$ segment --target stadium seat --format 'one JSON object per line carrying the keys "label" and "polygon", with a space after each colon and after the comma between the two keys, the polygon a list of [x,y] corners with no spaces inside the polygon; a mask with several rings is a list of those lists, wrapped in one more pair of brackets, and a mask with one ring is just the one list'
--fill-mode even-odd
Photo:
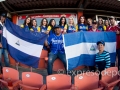
{"label": "stadium seat", "polygon": [[52,74],[54,75],[50,75],[46,77],[46,85],[43,85],[41,89],[42,90],[69,90],[70,89],[71,90],[72,86],[71,81],[71,76],[63,74]]}
{"label": "stadium seat", "polygon": [[21,89],[24,90],[40,90],[40,89],[43,84],[43,76],[39,74],[31,72],[23,72],[22,75],[22,81],[23,82],[19,83]]}
{"label": "stadium seat", "polygon": [[103,90],[103,87],[99,87],[99,77],[98,73],[90,72],[85,72],[87,73],[78,74],[78,75],[74,77],[74,87],[75,89],[73,90]]}
{"label": "stadium seat", "polygon": [[39,64],[38,68],[43,69],[47,68],[46,67],[45,64],[47,63],[44,61],[48,60],[48,51],[46,50],[42,50],[41,56],[40,57]]}
{"label": "stadium seat", "polygon": [[2,88],[6,87],[7,88],[10,90],[18,90],[19,86],[19,81],[20,83],[19,76],[19,72],[16,70],[12,68],[7,67],[3,67],[3,77],[4,78],[0,79],[1,85]]}
{"label": "stadium seat", "polygon": [[106,87],[107,89],[108,90],[113,90],[114,86],[116,86],[120,81],[118,72],[118,68],[116,67],[112,67],[107,69],[103,71],[102,72],[102,77],[100,81],[100,83],[101,85]]}

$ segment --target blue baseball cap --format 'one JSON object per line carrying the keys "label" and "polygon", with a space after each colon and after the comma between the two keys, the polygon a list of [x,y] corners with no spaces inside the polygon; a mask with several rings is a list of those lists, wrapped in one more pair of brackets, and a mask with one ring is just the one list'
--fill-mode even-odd
{"label": "blue baseball cap", "polygon": [[6,17],[7,17],[5,13],[2,13],[1,16]]}
{"label": "blue baseball cap", "polygon": [[54,29],[59,28],[60,28],[60,25],[56,25],[54,28]]}
{"label": "blue baseball cap", "polygon": [[99,42],[98,40],[97,45],[102,44],[105,46],[105,42],[102,40],[100,41]]}

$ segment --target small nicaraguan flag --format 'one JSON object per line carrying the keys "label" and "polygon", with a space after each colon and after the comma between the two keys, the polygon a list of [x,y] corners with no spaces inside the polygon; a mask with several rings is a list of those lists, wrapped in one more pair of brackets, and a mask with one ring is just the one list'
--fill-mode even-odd
{"label": "small nicaraguan flag", "polygon": [[96,42],[101,40],[105,41],[105,50],[109,52],[110,54],[111,59],[111,63],[114,63],[116,59],[116,33],[114,32],[75,32],[77,33],[72,33],[66,34],[62,37],[64,37],[64,44],[66,56],[67,62],[68,70],[71,70],[79,66],[83,65],[90,66],[94,66],[95,64],[95,57],[96,53],[98,53]]}
{"label": "small nicaraguan flag", "polygon": [[17,25],[14,24],[8,19],[7,18],[4,26],[3,29],[3,35],[2,40],[3,48],[7,48],[10,55],[17,61],[32,67],[37,68],[38,66],[41,53],[43,46],[44,43],[47,37],[47,35],[43,33],[34,32],[28,31],[26,33],[26,30],[21,28]]}

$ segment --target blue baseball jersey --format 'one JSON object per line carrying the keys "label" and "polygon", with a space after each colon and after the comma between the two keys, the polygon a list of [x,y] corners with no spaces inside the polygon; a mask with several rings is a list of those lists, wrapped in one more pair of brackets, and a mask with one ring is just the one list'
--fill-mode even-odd
{"label": "blue baseball jersey", "polygon": [[88,30],[88,26],[84,24],[78,24],[78,31],[87,31]]}
{"label": "blue baseball jersey", "polygon": [[98,26],[98,30],[103,31],[104,31],[104,30],[103,26]]}
{"label": "blue baseball jersey", "polygon": [[74,26],[68,26],[67,33],[71,33],[76,31],[76,27]]}
{"label": "blue baseball jersey", "polygon": [[88,25],[88,30],[92,28],[92,26]]}
{"label": "blue baseball jersey", "polygon": [[54,34],[53,34],[49,36],[47,42],[48,40],[48,44],[50,47],[50,51],[55,54],[59,53],[57,52],[61,53],[65,53],[63,43],[63,39],[62,34],[59,36],[58,36]]}
{"label": "blue baseball jersey", "polygon": [[32,28],[34,32],[38,32],[38,31],[37,27],[32,27]]}
{"label": "blue baseball jersey", "polygon": [[41,26],[40,28],[42,33],[43,31],[44,33],[47,31],[47,27]]}

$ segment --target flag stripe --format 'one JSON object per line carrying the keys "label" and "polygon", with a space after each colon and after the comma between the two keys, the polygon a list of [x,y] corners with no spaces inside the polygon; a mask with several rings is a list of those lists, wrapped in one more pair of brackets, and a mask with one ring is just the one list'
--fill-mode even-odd
{"label": "flag stripe", "polygon": [[[77,67],[82,65],[91,66],[95,66],[95,55],[82,54],[82,55],[72,58],[69,59],[68,64],[68,70],[71,70]],[[111,63],[114,63],[116,59],[116,53],[110,53]]]}
{"label": "flag stripe", "polygon": [[114,32],[91,32],[81,31],[83,32],[78,32],[74,33],[74,36],[73,33],[66,34],[64,35],[65,39],[65,46],[69,46],[77,44],[84,42],[85,43],[96,43],[97,41],[104,40],[106,42],[116,42],[116,33]]}
{"label": "flag stripe", "polygon": [[[21,39],[17,37],[12,34],[7,30],[6,31],[6,27],[4,27],[4,32],[5,32],[7,33],[3,34],[4,37],[9,39],[7,42],[7,43],[18,50],[20,50],[20,51],[32,56],[40,57],[40,54],[43,47],[43,45],[39,45],[28,42]],[[17,44],[19,41],[19,45]]]}
{"label": "flag stripe", "polygon": [[[79,43],[81,44],[77,44],[65,47],[66,57],[67,59],[79,56],[83,54],[90,54],[88,55],[96,54],[98,52],[96,43]],[[116,42],[110,42],[112,43],[108,42],[110,43],[105,43],[105,51],[106,49],[109,53],[113,53],[116,52]],[[91,50],[92,48],[93,45],[93,49],[94,49],[96,50]]]}

